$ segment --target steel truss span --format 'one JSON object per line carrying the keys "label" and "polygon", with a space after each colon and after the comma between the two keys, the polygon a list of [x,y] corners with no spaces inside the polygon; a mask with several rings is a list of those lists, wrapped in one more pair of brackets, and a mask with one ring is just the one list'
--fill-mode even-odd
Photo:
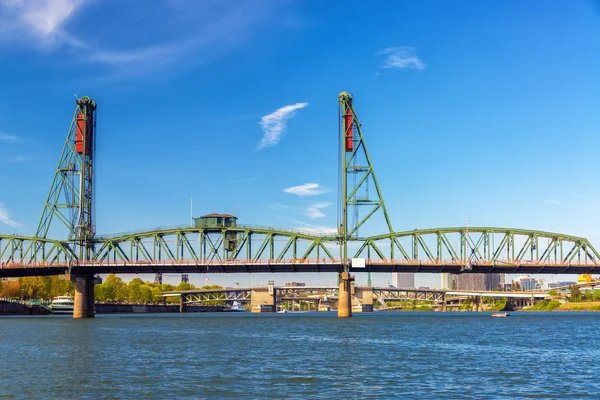
{"label": "steel truss span", "polygon": [[[71,242],[20,236],[0,235],[0,276],[56,275],[69,271],[79,273],[170,273],[337,272],[343,271],[343,264],[338,254],[339,246],[336,237],[312,234],[307,232],[259,227],[239,226],[218,231],[186,227],[167,228],[94,238],[92,261],[79,260]],[[526,273],[563,274],[600,273],[600,256],[586,238],[547,232],[505,228],[445,228],[397,232],[349,241],[352,259],[365,259],[364,268],[350,262],[352,272],[377,272]]]}

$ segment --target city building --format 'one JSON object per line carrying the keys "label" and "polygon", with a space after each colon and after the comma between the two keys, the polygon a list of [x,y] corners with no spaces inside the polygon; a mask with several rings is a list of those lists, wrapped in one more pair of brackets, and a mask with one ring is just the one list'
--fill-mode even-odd
{"label": "city building", "polygon": [[513,280],[512,283],[513,288],[517,286],[517,284],[520,289],[520,291],[532,291],[536,290],[536,279],[531,277],[532,276],[524,275]]}
{"label": "city building", "polygon": [[414,273],[392,273],[392,285],[396,288],[415,288],[415,278]]}
{"label": "city building", "polygon": [[542,290],[546,291],[562,287],[567,287],[576,284],[576,282],[572,281],[560,281],[558,282],[544,282],[544,283],[541,287]]}
{"label": "city building", "polygon": [[473,290],[488,291],[500,289],[504,288],[504,274],[491,273],[489,274],[473,274],[469,273],[461,274],[456,274],[442,273],[441,276],[442,289],[459,290]]}
{"label": "city building", "polygon": [[287,287],[304,287],[305,285],[306,284],[301,282],[289,281],[291,282],[286,282],[284,286]]}
{"label": "city building", "polygon": [[441,288],[444,289],[457,289],[456,280],[457,275],[448,273],[442,273],[440,274],[441,278]]}

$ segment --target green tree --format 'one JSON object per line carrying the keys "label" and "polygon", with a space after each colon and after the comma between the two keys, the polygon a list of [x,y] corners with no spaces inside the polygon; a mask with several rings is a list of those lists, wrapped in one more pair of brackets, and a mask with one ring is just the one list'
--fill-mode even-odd
{"label": "green tree", "polygon": [[52,281],[50,277],[33,276],[35,277],[25,277],[19,278],[19,284],[22,297],[30,299],[32,298],[43,299],[52,297]]}
{"label": "green tree", "polygon": [[193,290],[197,289],[194,285],[188,282],[180,282],[175,288],[176,291],[180,291]]}
{"label": "green tree", "polygon": [[572,285],[570,288],[570,301],[573,302],[577,302],[581,300],[582,298],[582,294],[577,285]]}
{"label": "green tree", "polygon": [[106,302],[116,301],[121,302],[125,300],[128,294],[127,286],[122,280],[122,279],[113,274],[109,274],[106,278],[103,283],[95,286],[95,299],[98,301],[108,301]]}
{"label": "green tree", "polygon": [[160,285],[160,288],[161,292],[165,292],[174,291],[176,287],[170,284],[169,284],[164,283]]}

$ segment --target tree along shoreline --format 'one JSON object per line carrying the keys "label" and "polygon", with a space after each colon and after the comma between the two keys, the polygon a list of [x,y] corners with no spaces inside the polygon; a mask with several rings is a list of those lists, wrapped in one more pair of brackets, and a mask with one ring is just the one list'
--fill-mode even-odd
{"label": "tree along shoreline", "polygon": [[[192,290],[199,289],[193,284],[186,282],[181,282],[176,286],[168,284],[158,284],[142,281],[138,276],[126,284],[120,277],[110,274],[104,280],[102,284],[95,284],[95,302],[139,304],[179,304],[179,297],[163,297],[163,292]],[[48,301],[58,296],[67,295],[74,296],[74,287],[72,282],[66,280],[59,276],[48,276],[44,277],[27,277],[1,282],[0,291],[0,297],[25,300],[36,299],[44,299]],[[205,303],[205,305],[223,305],[225,301],[216,299]],[[204,286],[200,289],[219,289],[223,287],[216,285]]]}
{"label": "tree along shoreline", "polygon": [[530,312],[528,311],[537,311],[560,312],[600,312],[600,302],[595,301],[589,302],[577,302],[561,303],[557,301],[551,300],[545,300],[531,307],[524,308],[520,311]]}

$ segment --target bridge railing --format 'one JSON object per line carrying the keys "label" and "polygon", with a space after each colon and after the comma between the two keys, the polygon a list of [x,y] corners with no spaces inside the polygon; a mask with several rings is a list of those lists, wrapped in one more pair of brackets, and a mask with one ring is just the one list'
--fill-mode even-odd
{"label": "bridge railing", "polygon": [[[234,227],[222,228],[228,230],[256,230],[288,233],[321,238],[329,238],[334,241],[336,233],[331,233],[329,234],[311,230],[307,230],[286,228],[282,228],[273,226],[253,225],[238,225]],[[128,231],[112,234],[101,234],[96,236],[95,239],[101,241],[118,237],[129,236],[146,233],[161,231],[192,230],[191,231],[197,230],[200,231],[204,228],[198,228],[188,225],[172,225],[168,226],[156,227],[148,229],[143,229]]]}
{"label": "bridge railing", "polygon": [[[203,266],[236,265],[342,265],[342,261],[338,259],[320,258],[295,258],[278,260],[268,259],[247,260],[241,259],[203,260],[199,259],[177,260],[136,260],[72,261],[65,260],[34,262],[0,262],[0,269],[22,268],[33,267],[41,268],[46,267],[50,268],[65,267],[122,266],[149,266],[156,265],[160,266],[193,265]],[[593,267],[600,266],[600,262],[594,260],[576,261],[562,261],[500,260],[471,260],[469,266],[487,266],[492,265],[500,267],[530,266],[567,267],[572,265]],[[414,260],[398,259],[394,260],[382,259],[365,259],[365,266],[465,266],[465,262],[461,260]]]}

